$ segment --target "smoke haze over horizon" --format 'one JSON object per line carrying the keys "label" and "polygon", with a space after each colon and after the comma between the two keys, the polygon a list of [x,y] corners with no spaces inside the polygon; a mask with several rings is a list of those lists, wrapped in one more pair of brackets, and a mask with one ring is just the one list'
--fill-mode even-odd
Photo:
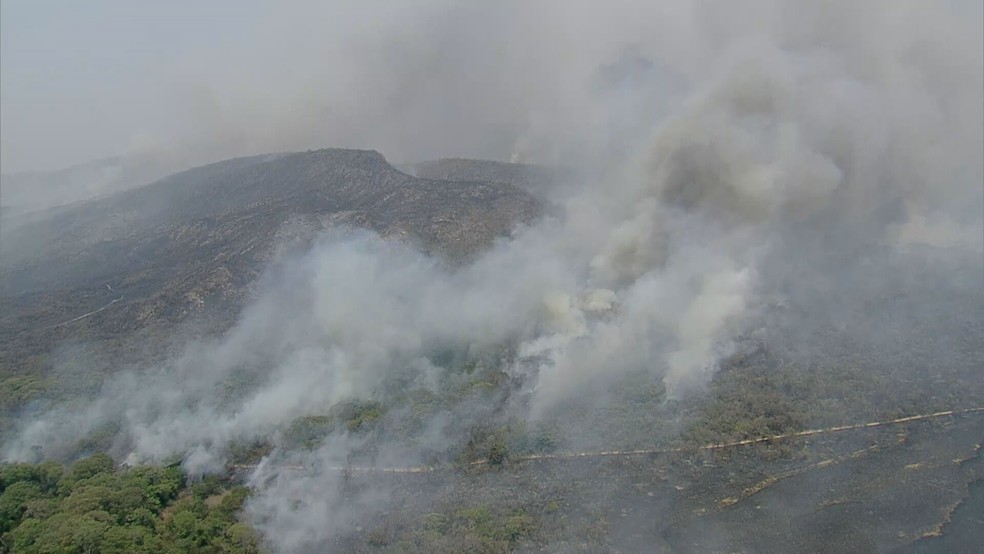
{"label": "smoke haze over horizon", "polygon": [[[507,159],[570,168],[572,177],[550,196],[556,211],[500,240],[471,264],[450,268],[411,248],[364,233],[328,235],[267,271],[258,295],[227,334],[191,344],[161,365],[136,368],[107,383],[98,399],[37,414],[1,452],[23,460],[37,443],[54,455],[67,453],[79,436],[116,424],[116,454],[157,463],[179,455],[192,474],[221,470],[232,443],[282,435],[292,422],[351,398],[389,401],[399,388],[436,394],[452,380],[438,361],[444,352],[494,366],[523,385],[506,397],[473,395],[422,421],[412,441],[384,440],[372,462],[425,461],[463,440],[466,426],[502,409],[531,424],[557,421],[566,406],[603,384],[641,373],[661,383],[671,401],[684,401],[704,389],[740,339],[776,334],[771,307],[789,306],[887,353],[928,330],[932,306],[955,291],[980,300],[972,278],[984,269],[984,50],[979,10],[970,2],[614,2],[496,2],[479,5],[428,0],[419,2],[245,5],[226,21],[217,5],[196,9],[179,3],[151,15],[113,3],[112,18],[84,23],[119,31],[89,45],[101,65],[110,51],[121,56],[104,70],[156,63],[152,71],[130,71],[131,89],[86,72],[77,104],[59,101],[49,115],[26,99],[45,84],[27,53],[32,44],[13,27],[28,20],[32,7],[4,2],[3,161],[19,169],[60,166],[122,151],[166,156],[177,168],[237,155],[325,146],[372,147],[396,162],[448,157]],[[248,511],[268,538],[285,551],[312,551],[385,502],[385,491],[372,491],[349,505],[331,468],[365,447],[358,438],[340,432],[314,452],[276,451],[316,469],[310,476],[258,472]],[[884,321],[863,307],[909,287],[940,296],[912,299],[888,336]],[[83,107],[111,89],[125,98],[98,112]],[[928,247],[952,264],[924,268],[917,249]],[[219,394],[230,378],[253,383],[237,397]],[[123,44],[150,28],[144,51],[123,53]],[[170,52],[168,29],[183,29],[182,48]],[[794,326],[782,331],[811,338],[812,327]],[[91,140],[61,130],[90,129]],[[397,427],[402,411],[384,420]]]}

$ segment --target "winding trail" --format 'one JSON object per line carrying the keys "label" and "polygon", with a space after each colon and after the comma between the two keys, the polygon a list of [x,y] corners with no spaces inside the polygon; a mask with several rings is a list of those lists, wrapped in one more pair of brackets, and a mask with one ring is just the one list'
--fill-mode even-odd
{"label": "winding trail", "polygon": [[[56,328],[76,322],[98,313],[103,311],[115,304],[123,299],[122,293],[119,298],[115,299],[98,309],[87,313],[67,321],[46,327],[45,330]],[[108,284],[106,288],[110,288]]]}
{"label": "winding trail", "polygon": [[[853,424],[774,435],[736,441],[703,445],[631,450],[620,450],[552,453],[512,457],[508,461],[513,464],[522,462],[601,458],[613,458],[700,451],[711,451],[796,438],[899,425],[947,417],[984,415],[984,406],[975,408],[957,409],[904,417],[890,420]],[[395,467],[361,466],[330,466],[324,469],[331,471],[362,473],[427,473],[445,470],[454,470],[456,466],[447,465],[443,466],[417,466]],[[239,464],[229,464],[226,469],[234,471],[256,470],[261,465]],[[307,471],[315,468],[301,465],[275,465],[270,467],[277,469],[300,471]],[[489,465],[488,459],[469,462],[468,467],[484,466]],[[847,456],[849,458],[867,451],[866,449]],[[830,465],[828,461],[819,463],[818,467]]]}

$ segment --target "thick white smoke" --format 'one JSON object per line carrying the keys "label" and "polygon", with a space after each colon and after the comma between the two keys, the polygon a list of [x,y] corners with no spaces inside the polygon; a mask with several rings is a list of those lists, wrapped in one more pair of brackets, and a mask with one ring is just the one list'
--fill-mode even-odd
{"label": "thick white smoke", "polygon": [[[430,354],[445,347],[480,355],[508,342],[518,346],[505,371],[527,380],[530,395],[524,416],[540,418],[593,383],[644,369],[662,378],[671,397],[706,383],[733,340],[749,329],[762,305],[786,293],[775,285],[797,263],[820,273],[839,270],[817,264],[810,253],[873,243],[897,249],[917,242],[981,250],[984,170],[981,162],[984,85],[980,23],[964,16],[967,5],[917,2],[622,2],[604,5],[578,2],[496,3],[483,7],[434,9],[409,38],[405,32],[372,48],[369,58],[406,53],[412,63],[397,72],[389,61],[367,66],[353,81],[356,90],[378,85],[400,97],[371,117],[373,96],[352,111],[380,124],[379,131],[406,129],[386,136],[367,130],[369,145],[404,158],[420,153],[406,135],[440,146],[460,135],[477,143],[482,132],[507,141],[515,159],[566,164],[579,171],[557,196],[558,215],[517,231],[467,267],[451,270],[410,249],[365,236],[329,237],[267,276],[261,297],[222,339],[193,346],[163,367],[139,371],[109,383],[103,399],[78,412],[52,413],[29,425],[4,453],[23,458],[36,443],[55,453],[72,438],[115,421],[134,460],[159,460],[183,454],[191,471],[219,470],[231,442],[274,436],[298,417],[320,414],[342,399],[372,397],[394,373],[410,375],[410,387],[437,387],[442,374]],[[302,460],[322,470],[296,477],[265,467],[258,475],[249,514],[278,549],[303,551],[352,524],[353,509],[339,501],[337,474],[324,468],[340,465],[355,444],[338,437]],[[245,369],[256,386],[232,400],[215,392]],[[414,461],[423,454],[395,444],[380,457]],[[432,443],[459,440],[433,421]],[[385,496],[376,490],[366,504]]]}

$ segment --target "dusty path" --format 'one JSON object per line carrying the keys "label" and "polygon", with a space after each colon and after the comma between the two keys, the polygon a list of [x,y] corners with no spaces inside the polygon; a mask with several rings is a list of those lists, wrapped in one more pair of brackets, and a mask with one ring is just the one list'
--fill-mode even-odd
{"label": "dusty path", "polygon": [[[123,294],[119,298],[115,299],[98,309],[87,313],[67,321],[62,322],[45,328],[46,329],[50,329],[59,327],[73,323],[81,320],[103,311],[115,304],[123,299]],[[106,288],[110,288],[108,284]]]}
{"label": "dusty path", "polygon": [[[699,451],[711,451],[796,438],[831,434],[911,423],[947,417],[972,416],[984,416],[984,407],[950,410],[904,417],[890,420],[862,423],[801,431],[724,443],[717,443],[691,447],[687,446],[649,449],[572,452],[566,452],[510,457],[510,463],[591,458],[624,457]],[[449,466],[416,466],[394,467],[360,466],[329,466],[324,470],[366,473],[427,473],[455,468]],[[261,465],[241,464],[232,464],[226,467],[233,471],[249,471],[257,469]],[[312,469],[302,465],[277,465],[270,468],[299,471]],[[475,460],[469,466],[484,466],[490,463],[486,460]]]}

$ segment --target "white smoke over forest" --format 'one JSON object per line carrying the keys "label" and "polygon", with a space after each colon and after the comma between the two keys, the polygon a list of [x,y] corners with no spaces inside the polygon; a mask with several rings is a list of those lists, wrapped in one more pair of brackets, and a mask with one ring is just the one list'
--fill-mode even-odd
{"label": "white smoke over forest", "polygon": [[[423,3],[382,7],[285,6],[270,26],[277,33],[302,19],[353,21],[347,33],[316,38],[298,57],[314,61],[303,87],[255,110],[202,103],[203,115],[183,134],[226,154],[327,145],[373,147],[395,162],[451,155],[498,158],[564,167],[572,176],[550,193],[551,214],[518,229],[467,265],[453,267],[407,246],[364,233],[332,232],[270,266],[234,327],[219,337],[193,341],[165,363],[133,368],[105,382],[96,401],[48,408],[2,449],[9,458],[30,458],[33,444],[56,456],[88,433],[113,428],[116,452],[134,462],[162,462],[178,457],[192,474],[221,471],[236,443],[273,439],[271,458],[313,468],[298,475],[264,464],[255,473],[247,515],[279,551],[311,551],[389,500],[385,485],[348,497],[335,467],[356,459],[380,466],[427,464],[444,456],[470,422],[501,409],[532,424],[551,421],[568,403],[611,381],[641,372],[662,381],[670,399],[682,402],[708,385],[721,361],[748,338],[769,335],[770,309],[794,304],[851,326],[850,306],[890,277],[888,264],[855,269],[850,254],[835,264],[825,253],[878,250],[899,254],[930,244],[980,270],[984,248],[984,50],[981,19],[972,2],[644,2],[627,0],[613,3],[561,2]],[[365,439],[341,431],[313,450],[293,450],[280,439],[296,419],[316,415],[347,399],[395,399],[398,391],[438,394],[456,380],[437,359],[442,353],[502,371],[519,389],[507,397],[475,393],[421,418],[410,439],[381,440],[367,456]],[[860,276],[861,282],[816,297],[823,284]],[[395,410],[382,416],[393,434],[411,416]],[[562,432],[576,437],[578,421]]]}

